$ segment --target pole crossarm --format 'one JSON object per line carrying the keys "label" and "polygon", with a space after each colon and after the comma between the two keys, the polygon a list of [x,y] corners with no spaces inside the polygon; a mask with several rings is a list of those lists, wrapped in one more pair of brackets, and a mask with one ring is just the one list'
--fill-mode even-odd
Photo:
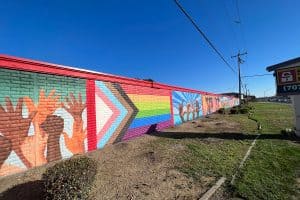
{"label": "pole crossarm", "polygon": [[239,102],[241,105],[241,83],[242,85],[241,80],[241,75],[240,64],[243,64],[245,61],[241,59],[241,56],[248,54],[246,53],[248,52],[240,53],[240,50],[237,55],[231,56],[231,58],[237,58],[238,72],[239,88]]}

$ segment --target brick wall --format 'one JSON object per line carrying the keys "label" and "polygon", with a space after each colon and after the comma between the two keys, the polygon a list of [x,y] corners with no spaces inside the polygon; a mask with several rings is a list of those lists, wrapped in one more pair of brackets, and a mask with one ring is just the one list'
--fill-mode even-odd
{"label": "brick wall", "polygon": [[161,84],[142,81],[110,75],[80,70],[57,65],[0,55],[0,177],[22,171],[54,161],[69,157],[75,154],[102,148],[107,145],[126,140],[170,126],[179,124],[213,112],[222,107],[228,107],[238,104],[237,100],[230,97],[220,96],[209,93]]}

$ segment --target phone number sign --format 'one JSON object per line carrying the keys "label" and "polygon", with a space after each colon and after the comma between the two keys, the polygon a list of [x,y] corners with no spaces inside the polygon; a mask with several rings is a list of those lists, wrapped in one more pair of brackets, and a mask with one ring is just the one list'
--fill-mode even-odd
{"label": "phone number sign", "polygon": [[277,95],[296,95],[300,94],[300,66],[298,67],[297,67],[282,69],[276,71],[277,87]]}

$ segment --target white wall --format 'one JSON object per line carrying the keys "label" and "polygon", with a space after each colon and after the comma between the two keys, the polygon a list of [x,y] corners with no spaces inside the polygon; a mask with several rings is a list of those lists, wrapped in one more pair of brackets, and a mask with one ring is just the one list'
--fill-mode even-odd
{"label": "white wall", "polygon": [[300,95],[295,95],[290,97],[292,97],[292,99],[293,103],[295,112],[296,128],[296,134],[299,138],[300,136]]}

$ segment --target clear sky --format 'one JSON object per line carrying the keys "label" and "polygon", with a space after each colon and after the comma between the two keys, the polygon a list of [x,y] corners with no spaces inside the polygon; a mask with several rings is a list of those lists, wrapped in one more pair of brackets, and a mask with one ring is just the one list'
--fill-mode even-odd
{"label": "clear sky", "polygon": [[[84,0],[55,0],[23,1],[8,0],[1,1],[0,34],[0,53],[77,67],[136,78],[151,78],[155,81],[218,93],[222,92],[237,91],[237,77],[221,60],[207,44],[177,7],[173,0]],[[300,56],[300,0],[239,0],[239,5],[241,24],[235,23],[238,19],[236,4],[236,0],[180,0],[180,2],[193,17],[201,28],[220,51],[232,66],[236,67],[236,60],[230,58],[240,50],[247,50],[246,63],[242,65],[242,75],[264,74],[267,66],[292,58]],[[259,96],[275,94],[275,84],[272,76],[244,79],[251,93]]]}

